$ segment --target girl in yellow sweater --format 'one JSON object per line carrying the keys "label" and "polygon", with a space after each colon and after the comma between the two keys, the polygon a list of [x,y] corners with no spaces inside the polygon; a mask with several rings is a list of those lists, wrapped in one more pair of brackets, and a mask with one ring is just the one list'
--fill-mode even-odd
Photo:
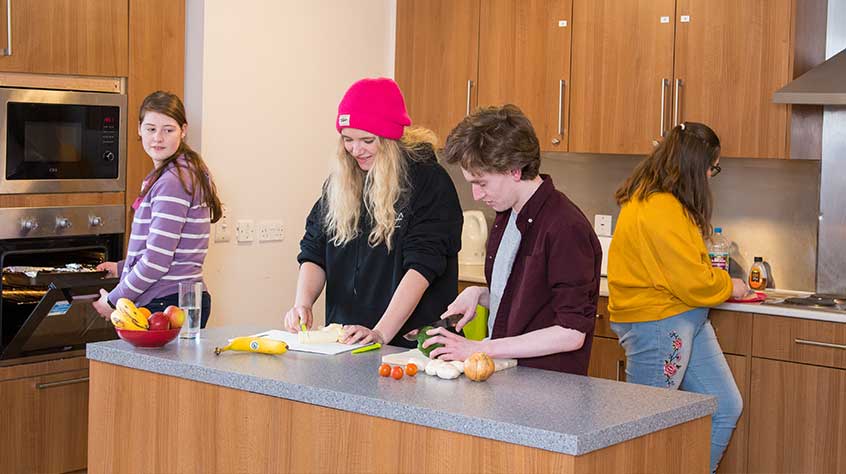
{"label": "girl in yellow sweater", "polygon": [[703,236],[711,236],[712,199],[708,180],[720,172],[719,162],[720,142],[715,133],[706,125],[689,122],[676,126],[650,156],[640,163],[616,194],[616,199],[621,208],[608,259],[609,307],[611,325],[627,354],[626,380],[636,383],[709,394],[717,397],[718,407],[712,419],[711,454],[711,472],[715,471],[742,411],[742,400],[708,318],[708,308],[722,303],[732,296],[741,297],[749,290],[741,279],[732,279],[726,271],[711,267]]}

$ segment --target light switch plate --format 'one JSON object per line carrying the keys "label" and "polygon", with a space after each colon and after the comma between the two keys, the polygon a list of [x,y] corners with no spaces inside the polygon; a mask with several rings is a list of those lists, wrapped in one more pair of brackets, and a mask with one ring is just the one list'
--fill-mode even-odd
{"label": "light switch plate", "polygon": [[612,216],[608,215],[600,215],[596,214],[594,220],[594,227],[595,233],[599,236],[612,236]]}
{"label": "light switch plate", "polygon": [[231,239],[231,231],[228,220],[228,209],[224,206],[222,206],[222,215],[220,219],[215,223],[214,228],[214,242],[220,243],[225,242],[229,242]]}

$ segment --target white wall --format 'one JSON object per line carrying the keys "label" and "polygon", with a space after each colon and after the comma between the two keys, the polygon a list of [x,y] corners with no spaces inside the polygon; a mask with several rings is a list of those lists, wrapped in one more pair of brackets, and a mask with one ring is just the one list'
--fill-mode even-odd
{"label": "white wall", "polygon": [[[393,76],[395,24],[395,0],[365,0],[350,2],[339,0],[245,0],[240,2],[187,0],[186,103],[189,113],[189,141],[200,150],[213,173],[233,231],[237,219],[283,219],[286,235],[283,242],[243,243],[211,243],[204,274],[213,296],[212,326],[244,323],[267,327],[279,325],[281,316],[293,303],[298,265],[295,260],[306,217],[328,173],[338,139],[334,124],[338,103],[347,87],[360,77]],[[315,308],[323,318],[323,298]]]}

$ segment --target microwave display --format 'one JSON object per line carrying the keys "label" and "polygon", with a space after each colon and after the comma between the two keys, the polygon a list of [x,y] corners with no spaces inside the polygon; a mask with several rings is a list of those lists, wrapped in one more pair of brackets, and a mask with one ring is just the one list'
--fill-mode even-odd
{"label": "microwave display", "polygon": [[120,109],[116,106],[60,104],[21,102],[7,102],[5,177],[7,181],[24,180],[88,179],[116,179],[119,173],[118,154]]}

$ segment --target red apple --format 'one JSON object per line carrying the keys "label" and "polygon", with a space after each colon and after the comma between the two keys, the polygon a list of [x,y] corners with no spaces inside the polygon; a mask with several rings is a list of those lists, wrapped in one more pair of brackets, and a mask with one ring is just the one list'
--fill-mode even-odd
{"label": "red apple", "polygon": [[171,305],[164,310],[164,314],[169,318],[171,328],[181,328],[184,322],[185,318],[185,312],[180,308],[176,306]]}
{"label": "red apple", "polygon": [[171,328],[170,318],[162,312],[157,312],[152,314],[148,319],[149,325],[149,330],[166,330]]}

